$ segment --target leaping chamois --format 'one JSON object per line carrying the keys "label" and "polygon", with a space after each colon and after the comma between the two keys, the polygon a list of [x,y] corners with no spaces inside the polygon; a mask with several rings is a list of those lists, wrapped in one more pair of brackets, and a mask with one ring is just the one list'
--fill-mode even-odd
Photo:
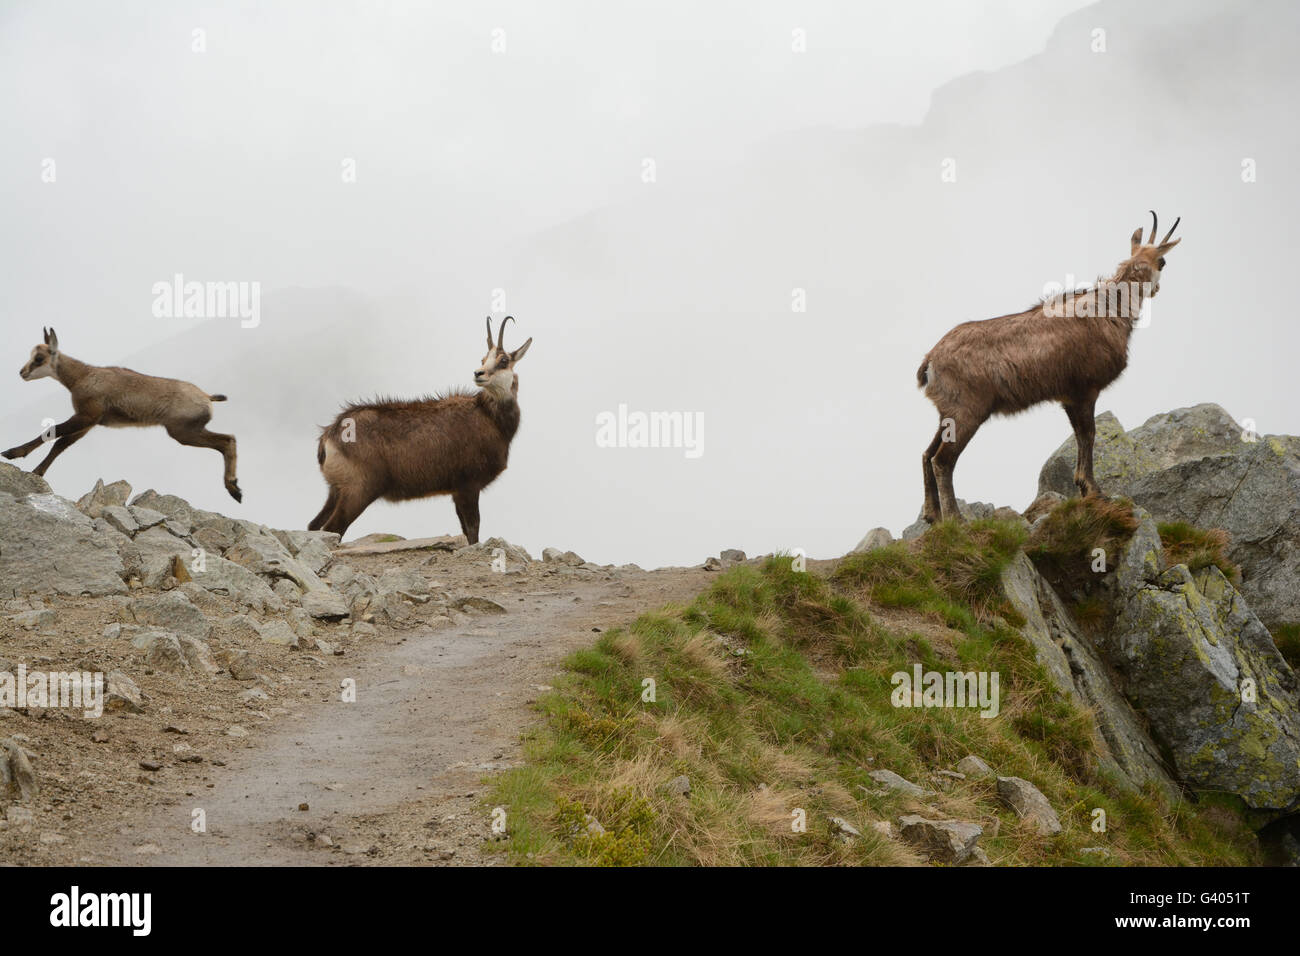
{"label": "leaping chamois", "polygon": [[[212,403],[226,401],[225,395],[210,395],[189,382],[145,375],[126,368],[91,366],[61,352],[55,330],[44,330],[44,342],[35,346],[19,375],[26,381],[53,376],[70,391],[75,414],[53,428],[54,443],[49,453],[32,473],[43,476],[55,459],[96,425],[119,427],[163,426],[174,440],[185,445],[217,449],[224,457],[224,486],[236,501],[243,500],[236,476],[236,437],[212,432],[205,427],[212,417]],[[22,458],[48,440],[44,433],[30,441],[2,452],[4,459]]]}
{"label": "leaping chamois", "polygon": [[940,426],[923,457],[925,500],[922,516],[929,523],[942,519],[961,520],[953,487],[953,471],[959,456],[984,421],[993,415],[1017,413],[1047,400],[1062,403],[1074,431],[1078,448],[1074,480],[1082,495],[1102,495],[1093,475],[1094,409],[1098,393],[1121,375],[1127,364],[1129,339],[1144,300],[1157,294],[1166,253],[1182,240],[1170,240],[1180,218],[1159,243],[1155,243],[1157,220],[1154,210],[1151,233],[1144,245],[1140,226],[1131,236],[1131,256],[1119,264],[1114,275],[1085,290],[1068,292],[1043,300],[1024,312],[958,325],[945,335],[924,358],[917,372],[917,382],[940,412]]}
{"label": "leaping chamois", "polygon": [[380,498],[392,502],[451,494],[462,530],[470,544],[479,542],[479,493],[506,469],[510,444],[519,426],[518,377],[513,368],[529,349],[532,338],[511,353],[503,345],[505,326],[513,317],[503,319],[494,345],[490,315],[487,320],[487,352],[473,378],[480,391],[410,401],[383,400],[347,406],[323,432],[318,443],[317,461],[330,489],[324,506],[308,528],[342,534],[371,503]]}

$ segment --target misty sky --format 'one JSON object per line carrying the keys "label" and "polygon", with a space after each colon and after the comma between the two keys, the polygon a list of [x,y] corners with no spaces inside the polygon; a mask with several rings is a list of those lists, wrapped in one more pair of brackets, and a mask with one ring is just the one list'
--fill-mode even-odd
{"label": "misty sky", "polygon": [[[1178,37],[1220,36],[1219,54],[1294,84],[1294,68],[1239,47],[1261,32],[1200,27],[1232,12],[1229,2],[1086,6],[1077,0],[899,3],[811,2],[637,3],[0,3],[0,253],[6,295],[0,377],[0,446],[16,445],[71,410],[56,382],[23,383],[16,374],[46,324],[77,359],[188,379],[231,396],[211,425],[240,437],[242,507],[224,496],[216,453],[173,445],[161,431],[95,431],[56,462],[48,477],[57,493],[76,498],[100,476],[181,495],[200,506],[282,527],[304,527],[325,496],[314,458],[316,431],[348,399],[468,386],[483,349],[482,316],[512,312],[535,346],[519,367],[523,421],[507,473],[483,495],[483,531],[527,546],[573,548],[594,561],[690,565],[725,547],[840,555],[875,524],[899,531],[920,507],[920,459],[935,413],[913,384],[918,360],[953,323],[1025,308],[1049,281],[1089,280],[1127,255],[1127,238],[1153,204],[1187,237],[1156,304],[1181,320],[1155,350],[1134,343],[1134,368],[1099,401],[1131,426],[1176,405],[1215,400],[1269,432],[1300,432],[1269,365],[1298,343],[1288,328],[1254,340],[1256,359],[1224,371],[1223,302],[1245,305],[1231,323],[1280,321],[1282,291],[1254,285],[1197,295],[1226,249],[1240,255],[1282,197],[1257,189],[1243,207],[1237,158],[1268,150],[1278,113],[1267,100],[1221,104],[1182,70],[1206,51],[1177,49]],[[1042,409],[981,432],[956,471],[958,496],[1024,507],[1032,499],[1039,464],[1069,432],[1060,409]],[[191,279],[261,283],[261,325],[155,317],[151,287],[179,272]],[[620,406],[703,414],[704,452],[597,447],[595,417]],[[1121,102],[1138,117],[1091,166],[1086,153],[1019,150],[1013,163],[987,144],[1001,137],[1048,140]],[[417,536],[457,531],[449,499],[372,507],[352,529]],[[963,192],[939,190],[939,161],[957,155]],[[1099,58],[1088,53],[1092,9],[1114,48]],[[1230,117],[1231,130],[1162,118]],[[1151,56],[1173,66],[1156,78],[1141,72]],[[794,288],[807,289],[807,312],[790,313]],[[1264,252],[1284,268],[1287,241]]]}

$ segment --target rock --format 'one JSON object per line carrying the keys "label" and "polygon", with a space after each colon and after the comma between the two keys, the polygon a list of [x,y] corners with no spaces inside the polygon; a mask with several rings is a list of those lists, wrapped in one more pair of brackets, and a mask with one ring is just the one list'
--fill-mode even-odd
{"label": "rock", "polygon": [[225,552],[224,557],[258,574],[289,579],[303,591],[324,590],[326,586],[311,568],[291,556],[280,541],[271,535],[253,534],[245,537]]}
{"label": "rock", "polygon": [[106,486],[102,480],[97,480],[95,487],[76,502],[76,507],[92,519],[100,517],[105,506],[124,507],[131,493],[131,487],[126,481],[118,481]]}
{"label": "rock", "polygon": [[129,607],[129,612],[137,623],[153,626],[206,641],[211,635],[212,625],[183,591],[173,590],[158,595],[136,599]]}
{"label": "rock", "polygon": [[224,658],[225,667],[232,678],[239,681],[252,680],[258,676],[255,667],[255,663],[247,650],[238,649],[225,653]]}
{"label": "rock", "polygon": [[979,757],[974,755],[967,755],[954,766],[956,770],[967,777],[978,778],[993,777],[994,773],[991,767]]}
{"label": "rock", "polygon": [[[973,521],[996,516],[1003,517],[1006,513],[996,514],[1001,510],[990,503],[980,502],[969,503],[961,499],[957,499],[958,510],[967,521]],[[930,528],[930,524],[918,515],[918,519],[911,525],[904,529],[900,540],[909,541],[920,537]]]}
{"label": "rock", "polygon": [[239,642],[246,642],[260,640],[260,634],[257,623],[254,619],[244,614],[236,614],[225,618],[219,623],[217,630],[224,639]]}
{"label": "rock", "polygon": [[105,680],[104,705],[105,711],[120,711],[139,714],[144,708],[143,698],[139,688],[128,676],[118,669],[107,673]]}
{"label": "rock", "polygon": [[[1114,686],[1106,660],[1083,633],[1055,591],[1024,553],[1018,554],[1002,573],[1002,588],[1008,602],[1026,620],[1020,631],[1034,648],[1037,659],[1057,688],[1091,712],[1107,752],[1103,762],[1136,790],[1150,781],[1172,796],[1178,789],[1165,767],[1158,747],[1145,729],[1143,720],[1122,693]],[[978,774],[966,768],[967,757],[956,768],[971,775],[991,775],[992,771],[980,760],[984,772]]]}
{"label": "rock", "polygon": [[[126,511],[128,516],[137,526],[137,530],[146,530],[153,527],[166,524],[169,520],[168,515],[155,510],[137,505],[131,505],[124,509],[118,509]],[[188,535],[188,528],[176,535],[179,536]],[[112,521],[106,508],[103,517]],[[177,534],[172,529],[168,528],[168,533]],[[132,534],[135,532],[126,532]]]}
{"label": "rock", "polygon": [[25,630],[43,630],[52,627],[56,622],[56,612],[49,608],[43,608],[14,614],[8,619]]}
{"label": "rock", "polygon": [[466,596],[452,602],[451,607],[462,612],[470,612],[496,614],[507,614],[506,608],[500,604],[489,599],[477,596]]}
{"label": "rock", "polygon": [[408,600],[418,603],[425,603],[433,592],[429,583],[419,572],[411,570],[390,570],[382,573],[376,584],[378,594],[395,593]]}
{"label": "rock", "polygon": [[726,549],[721,551],[719,557],[724,562],[740,563],[746,561],[746,553],[737,549]]}
{"label": "rock", "polygon": [[35,820],[34,812],[29,808],[12,805],[6,809],[6,819],[10,826],[24,828],[31,826]]}
{"label": "rock", "polygon": [[176,559],[190,560],[193,548],[189,543],[173,535],[164,527],[160,525],[138,532],[133,538],[119,544],[118,550],[128,575],[138,578],[142,586],[153,588],[161,586],[164,581],[173,574]]}
{"label": "rock", "polygon": [[46,481],[41,477],[26,471],[7,462],[0,462],[0,493],[6,493],[18,498],[24,497],[31,494],[51,494],[52,490]]}
{"label": "rock", "polygon": [[923,851],[932,861],[957,864],[963,863],[973,855],[978,840],[984,831],[978,824],[953,820],[932,820],[914,814],[901,816],[898,820],[899,834],[904,841]]}
{"label": "rock", "polygon": [[930,795],[930,792],[889,770],[875,770],[867,774],[876,782],[892,790],[919,797]]}
{"label": "rock", "polygon": [[1293,807],[1300,798],[1300,681],[1277,649],[1269,633],[1238,591],[1214,565],[1192,574],[1184,564],[1166,569],[1151,516],[1138,509],[1139,530],[1122,552],[1115,572],[1117,617],[1112,628],[1098,639],[1096,648],[1118,676],[1121,692],[1146,716],[1153,736],[1171,756],[1180,778],[1195,789],[1227,792],[1239,795],[1251,808],[1278,810]]}
{"label": "rock", "polygon": [[300,642],[298,636],[286,621],[278,619],[273,619],[262,623],[258,626],[259,636],[261,640],[268,643],[296,648]]}
{"label": "rock", "polygon": [[707,558],[703,565],[704,570],[709,571],[718,571],[723,570],[724,566],[719,559],[711,556],[712,557]]}
{"label": "rock", "polygon": [[[1230,534],[1229,557],[1242,568],[1241,590],[1256,615],[1268,626],[1300,621],[1300,437],[1271,435],[1243,441],[1244,429],[1216,404],[1204,404],[1156,415],[1128,433],[1109,412],[1098,417],[1094,457],[1094,472],[1105,494],[1128,496],[1162,522],[1183,521],[1204,529],[1221,528]],[[1077,495],[1071,479],[1076,445],[1070,438],[1048,459],[1039,475],[1039,490]]]}
{"label": "rock", "polygon": [[12,738],[0,739],[0,795],[27,801],[39,795],[40,789],[35,773],[23,748]]}
{"label": "rock", "polygon": [[132,536],[141,530],[141,525],[127,508],[117,505],[106,505],[101,510],[100,515],[111,527],[128,536]]}
{"label": "rock", "polygon": [[1036,826],[1041,835],[1054,835],[1061,832],[1062,828],[1058,815],[1047,799],[1032,783],[1017,777],[997,777],[997,789],[1000,799],[1016,813],[1018,817],[1028,820]]}
{"label": "rock", "polygon": [[846,842],[861,836],[861,832],[844,819],[837,816],[829,816],[828,821],[832,831],[837,837]]}
{"label": "rock", "polygon": [[33,494],[18,498],[6,493],[0,494],[0,597],[16,597],[33,593],[101,596],[126,593],[127,589],[123,579],[123,564],[113,540],[105,533],[95,528],[91,520],[65,499],[49,493]]}
{"label": "rock", "polygon": [[[458,552],[466,548],[467,540],[464,535],[442,536],[406,540],[394,535],[370,535],[352,542],[343,547],[334,549],[334,557],[353,555],[381,554],[401,551],[422,550]],[[472,547],[482,550],[486,542]],[[497,542],[502,539],[489,539]]]}
{"label": "rock", "polygon": [[150,489],[136,496],[130,503],[131,505],[152,510],[163,514],[168,518],[175,520],[180,526],[184,527],[187,534],[192,530],[195,516],[193,508],[185,501],[177,496],[160,494]]}
{"label": "rock", "polygon": [[894,829],[892,823],[888,821],[872,821],[869,825],[872,830],[884,837],[888,839],[893,839],[894,835]]}
{"label": "rock", "polygon": [[893,542],[892,534],[886,528],[878,527],[869,531],[850,553],[863,553],[887,546]]}
{"label": "rock", "polygon": [[542,554],[542,560],[547,563],[552,563],[575,567],[579,566],[585,563],[583,559],[573,551],[561,551],[555,548],[544,548]]}
{"label": "rock", "polygon": [[216,668],[206,644],[186,635],[178,635],[169,631],[151,628],[142,631],[132,639],[132,645],[143,652],[145,665],[173,674],[183,676],[215,672]]}
{"label": "rock", "polygon": [[691,789],[689,777],[685,775],[680,775],[669,782],[664,788],[670,793],[677,794],[683,796],[689,796]]}
{"label": "rock", "polygon": [[327,620],[337,620],[347,617],[350,612],[349,604],[340,596],[331,591],[323,590],[306,592],[302,597],[302,609],[313,618]]}
{"label": "rock", "polygon": [[205,560],[204,569],[200,571],[191,566],[194,583],[211,592],[224,595],[239,604],[260,612],[283,610],[284,602],[263,579],[243,566],[214,555],[208,555]]}

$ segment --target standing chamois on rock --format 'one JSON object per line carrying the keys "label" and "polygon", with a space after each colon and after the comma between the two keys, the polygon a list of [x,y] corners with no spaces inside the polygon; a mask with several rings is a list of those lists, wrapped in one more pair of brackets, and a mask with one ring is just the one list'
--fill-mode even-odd
{"label": "standing chamois on rock", "polygon": [[1131,254],[1109,278],[1100,279],[1091,289],[1070,291],[1043,300],[1024,312],[957,325],[928,352],[917,371],[918,384],[939,410],[940,426],[923,456],[925,499],[922,516],[930,524],[941,519],[961,519],[953,487],[953,472],[957,460],[982,423],[992,415],[1017,413],[1047,400],[1062,403],[1074,431],[1078,448],[1074,480],[1082,495],[1102,495],[1093,475],[1094,409],[1098,394],[1121,374],[1127,365],[1129,338],[1144,301],[1157,293],[1165,254],[1182,240],[1169,241],[1180,219],[1156,245],[1157,218],[1153,210],[1151,233],[1143,245],[1141,227],[1131,235]]}
{"label": "standing chamois on rock", "polygon": [[451,494],[462,530],[471,545],[479,541],[479,493],[506,469],[510,444],[520,424],[518,377],[513,368],[531,346],[531,338],[512,353],[504,349],[503,338],[508,316],[501,323],[495,346],[492,339],[490,316],[487,321],[487,352],[473,378],[481,390],[411,401],[381,400],[347,406],[319,438],[317,460],[330,489],[324,506],[308,527],[342,534],[373,501],[380,498],[392,502]]}
{"label": "standing chamois on rock", "polygon": [[[217,449],[224,457],[224,485],[236,502],[243,499],[236,479],[236,438],[208,431],[205,427],[212,417],[212,403],[226,401],[225,395],[210,395],[189,382],[145,375],[126,368],[91,366],[61,352],[54,329],[44,330],[44,343],[35,346],[19,374],[26,382],[45,377],[54,377],[70,391],[75,414],[53,428],[53,448],[32,473],[43,476],[55,458],[97,425],[116,427],[163,426],[174,440],[184,445]],[[22,458],[48,440],[45,432],[25,444],[3,451],[4,459]]]}

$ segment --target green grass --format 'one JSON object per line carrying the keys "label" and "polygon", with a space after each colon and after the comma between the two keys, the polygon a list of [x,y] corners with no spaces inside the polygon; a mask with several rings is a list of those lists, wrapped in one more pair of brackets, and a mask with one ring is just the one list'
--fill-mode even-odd
{"label": "green grass", "polygon": [[1239,584],[1241,580],[1240,568],[1229,558],[1227,552],[1230,541],[1228,533],[1220,529],[1203,530],[1184,522],[1159,523],[1158,528],[1167,565],[1186,564],[1191,571],[1195,572],[1214,565],[1234,584]]}
{"label": "green grass", "polygon": [[[506,809],[509,839],[487,845],[521,865],[889,865],[925,862],[906,846],[870,826],[915,811],[976,821],[986,828],[980,843],[996,865],[1234,865],[1258,861],[1254,840],[1231,811],[1170,803],[1158,792],[1133,793],[1099,770],[1099,745],[1091,718],[1052,688],[1001,595],[997,577],[1024,545],[1024,527],[1013,522],[938,525],[915,546],[900,544],[844,559],[830,576],[792,571],[789,556],[731,569],[689,605],[647,614],[570,656],[553,690],[537,700],[540,720],[525,736],[526,764],[491,779],[489,803]],[[1001,774],[1024,777],[1041,789],[1060,814],[1066,832],[1042,838],[999,803],[992,781],[964,780],[921,801],[884,791],[867,774],[887,768],[927,788],[938,786],[932,775],[973,752]],[[926,670],[996,671],[1000,675],[1001,713],[991,720],[974,709],[894,707],[892,675],[918,663]],[[847,819],[863,836],[847,841],[838,838],[831,816]],[[679,774],[690,778],[689,797],[667,789]],[[1097,808],[1106,812],[1107,832],[1090,829]],[[1111,851],[1107,859],[1079,852],[1098,845]],[[793,827],[801,810],[807,829]],[[642,697],[653,680],[654,701]],[[606,832],[588,829],[591,816]]]}

